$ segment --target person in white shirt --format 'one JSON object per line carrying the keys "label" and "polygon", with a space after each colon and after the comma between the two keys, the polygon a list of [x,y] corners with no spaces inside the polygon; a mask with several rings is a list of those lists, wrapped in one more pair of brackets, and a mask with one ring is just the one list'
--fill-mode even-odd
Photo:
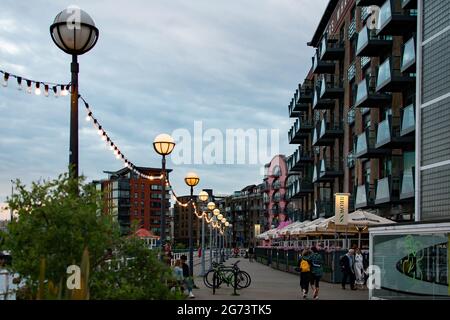
{"label": "person in white shirt", "polygon": [[361,287],[363,286],[365,281],[364,276],[365,276],[364,267],[364,258],[359,248],[357,248],[355,253],[354,262],[354,269],[356,281],[355,280],[356,285],[360,286]]}

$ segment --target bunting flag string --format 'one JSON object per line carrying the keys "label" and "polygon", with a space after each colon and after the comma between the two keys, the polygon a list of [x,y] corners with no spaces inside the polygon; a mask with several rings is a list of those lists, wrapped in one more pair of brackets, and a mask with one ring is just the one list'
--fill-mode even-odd
{"label": "bunting flag string", "polygon": [[48,97],[50,94],[50,92],[53,92],[54,97],[62,96],[66,96],[70,93],[71,83],[65,84],[42,81],[33,80],[17,75],[11,73],[0,69],[2,87],[8,87],[8,85],[11,81],[12,78],[16,79],[17,87],[19,91],[23,90],[23,86],[26,85],[26,93],[30,94],[34,91],[35,95],[41,95],[42,91],[44,92],[44,96]]}

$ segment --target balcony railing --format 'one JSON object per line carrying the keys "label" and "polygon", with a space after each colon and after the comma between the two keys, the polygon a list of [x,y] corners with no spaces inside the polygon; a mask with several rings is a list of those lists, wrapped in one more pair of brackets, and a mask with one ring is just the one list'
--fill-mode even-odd
{"label": "balcony railing", "polygon": [[319,92],[321,85],[321,81],[319,84],[319,89],[316,89],[314,92],[313,105],[313,109],[316,110],[323,110],[330,109],[334,108],[335,104],[335,100],[331,99],[324,99],[320,98],[319,93]]}
{"label": "balcony railing", "polygon": [[377,205],[386,204],[398,201],[399,200],[400,182],[400,178],[396,177],[389,176],[376,181],[376,193],[375,204]]}
{"label": "balcony railing", "polygon": [[320,54],[320,59],[324,61],[334,61],[343,59],[345,55],[345,50],[343,42],[339,40],[339,38],[335,36],[329,36],[328,33],[325,33],[322,39],[319,50]]}
{"label": "balcony railing", "polygon": [[352,79],[355,77],[356,73],[356,65],[354,60],[353,63],[350,64],[347,70],[347,75],[348,81],[354,80]]}
{"label": "balcony railing", "polygon": [[388,116],[386,119],[378,124],[377,135],[376,148],[390,148],[388,149],[398,148],[407,149],[405,148],[414,149],[414,137],[408,136],[400,136],[400,118],[396,117]]}
{"label": "balcony railing", "polygon": [[355,153],[356,158],[378,158],[383,156],[389,152],[389,150],[376,149],[375,145],[377,136],[375,130],[367,129],[357,137]]}
{"label": "balcony railing", "polygon": [[401,72],[404,73],[410,73],[415,72],[416,58],[415,49],[416,51],[415,38],[413,37],[410,39],[404,44],[403,49],[403,53],[401,65]]}
{"label": "balcony railing", "polygon": [[413,104],[410,105],[402,109],[402,119],[400,133],[401,136],[405,136],[410,134],[414,132],[415,130],[415,109]]}
{"label": "balcony railing", "polygon": [[304,150],[303,147],[299,147],[287,161],[288,169],[289,172],[300,170],[306,166],[311,164],[314,160],[313,159],[312,153],[309,151]]}
{"label": "balcony railing", "polygon": [[367,208],[370,207],[374,206],[375,193],[375,189],[373,185],[365,184],[363,185],[357,186],[356,191],[355,205],[355,209]]}
{"label": "balcony railing", "polygon": [[342,160],[338,159],[335,160],[323,159],[320,161],[319,174],[319,181],[323,181],[332,180],[336,178],[336,177],[340,177],[344,175],[342,163]]}
{"label": "balcony railing", "polygon": [[355,153],[354,155],[353,151],[347,154],[347,167],[349,168],[353,168],[355,166],[356,160]]}
{"label": "balcony railing", "polygon": [[366,19],[368,19],[371,15],[372,14],[370,6],[364,6],[366,7],[361,7],[360,12],[360,19],[362,23],[365,23]]}
{"label": "balcony railing", "polygon": [[348,39],[352,39],[356,34],[356,16],[355,16],[350,23],[348,29]]}
{"label": "balcony railing", "polygon": [[299,87],[299,93],[297,103],[307,104],[312,102],[312,98],[313,98],[312,94],[314,86],[314,84],[312,80],[310,80],[306,79],[303,84]]}
{"label": "balcony railing", "polygon": [[371,58],[366,56],[364,56],[360,58],[360,60],[361,68],[363,69],[367,66],[369,66],[371,62]]}
{"label": "balcony railing", "polygon": [[377,57],[385,55],[387,53],[392,51],[393,40],[391,36],[376,36],[376,30],[371,30],[365,26],[359,33],[357,44],[357,50],[356,55],[360,57],[366,56],[369,57]]}
{"label": "balcony railing", "polygon": [[332,140],[334,143],[334,139],[338,138],[344,135],[343,123],[339,122],[334,122],[334,123],[327,121],[324,117],[321,121],[320,128],[320,133],[318,139]]}
{"label": "balcony railing", "polygon": [[400,189],[400,199],[402,200],[407,199],[414,198],[415,194],[415,167],[406,170],[402,173],[402,177]]}
{"label": "balcony railing", "polygon": [[392,96],[390,94],[382,93],[377,93],[375,90],[375,86],[376,80],[374,76],[369,75],[359,83],[357,87],[357,92],[355,104],[355,107],[360,108],[381,108],[386,106],[390,104],[392,100]]}
{"label": "balcony railing", "polygon": [[347,123],[350,125],[354,124],[356,115],[356,111],[355,107],[351,107],[348,111],[347,116]]}
{"label": "balcony railing", "polygon": [[323,74],[321,77],[320,86],[320,99],[338,99],[343,98],[344,94],[344,91],[343,82],[341,78],[337,76],[333,75],[327,75]]}
{"label": "balcony railing", "polygon": [[406,89],[410,88],[411,89],[415,86],[415,75],[405,75],[401,72],[400,67],[401,61],[401,57],[396,56],[392,56],[385,60],[380,66],[378,70],[377,87],[377,92],[402,92]]}
{"label": "balcony railing", "polygon": [[312,63],[313,65],[312,70],[314,74],[324,74],[322,73],[329,74],[334,74],[335,72],[335,63],[331,61],[322,61],[319,57],[319,53],[317,49],[315,56],[312,59]]}
{"label": "balcony railing", "polygon": [[395,9],[396,0],[387,0],[382,6],[379,13],[377,32],[378,35],[402,35],[410,33],[415,32],[417,24],[417,14],[416,10]]}
{"label": "balcony railing", "polygon": [[289,185],[287,189],[287,194],[286,198],[289,199],[294,199],[298,198],[314,193],[314,190],[313,183],[309,180],[303,178],[301,179],[299,178]]}

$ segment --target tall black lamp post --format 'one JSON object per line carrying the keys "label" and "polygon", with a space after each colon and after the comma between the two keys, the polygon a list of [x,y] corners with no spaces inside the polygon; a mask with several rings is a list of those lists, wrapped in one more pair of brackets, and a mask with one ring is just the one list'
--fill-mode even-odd
{"label": "tall black lamp post", "polygon": [[79,66],[77,56],[85,53],[92,49],[98,40],[99,33],[92,18],[84,11],[78,8],[67,8],[59,13],[50,27],[50,33],[53,41],[60,49],[68,54],[72,55],[71,72],[72,76],[71,85],[71,105],[70,128],[70,152],[69,157],[70,167],[70,176],[73,178],[78,178],[78,86],[78,80]]}
{"label": "tall black lamp post", "polygon": [[[192,210],[192,206],[190,206],[190,213],[188,218],[188,222],[189,244],[189,266],[190,276],[193,277],[193,234],[192,218],[193,214]],[[189,172],[186,176],[185,178],[185,182],[190,188],[190,197],[191,201],[193,201],[193,197],[194,187],[198,184],[200,180],[197,174],[193,172]]]}
{"label": "tall black lamp post", "polygon": [[166,156],[170,154],[173,150],[175,146],[174,139],[170,135],[166,134],[159,134],[155,139],[153,143],[153,147],[158,154],[162,156],[161,187],[161,206],[160,229],[160,244],[162,249],[164,245],[166,238],[166,201],[165,197],[166,183]]}

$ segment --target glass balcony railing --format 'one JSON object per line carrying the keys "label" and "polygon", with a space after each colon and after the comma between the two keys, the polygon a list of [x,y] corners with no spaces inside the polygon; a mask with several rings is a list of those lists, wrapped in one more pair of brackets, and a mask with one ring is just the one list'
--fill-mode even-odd
{"label": "glass balcony railing", "polygon": [[412,89],[415,84],[415,74],[410,74],[404,75],[401,71],[400,64],[401,66],[401,57],[397,56],[391,56],[384,61],[379,67],[378,72],[377,85],[376,92],[403,92],[408,88]]}
{"label": "glass balcony railing", "polygon": [[398,200],[399,194],[399,179],[391,177],[384,177],[386,178],[379,179],[376,184],[376,193],[375,204],[391,203],[391,201]]}
{"label": "glass balcony railing", "polygon": [[389,58],[388,58],[381,64],[378,70],[377,84],[377,88],[384,83],[390,80],[391,78],[391,62]]}
{"label": "glass balcony railing", "polygon": [[375,157],[376,153],[377,153],[375,149],[376,138],[377,138],[375,130],[367,129],[362,134],[358,135],[356,141],[355,156],[358,158],[368,158]]}
{"label": "glass balcony railing", "polygon": [[415,41],[414,37],[413,37],[407,41],[404,45],[403,49],[403,53],[401,65],[401,70],[402,72],[413,71],[415,70],[416,56],[415,52],[416,48]]}
{"label": "glass balcony railing", "polygon": [[348,29],[348,39],[352,39],[355,36],[356,32],[356,16],[355,16],[350,23]]}
{"label": "glass balcony railing", "polygon": [[413,104],[410,105],[402,109],[402,118],[400,134],[402,136],[404,136],[411,133],[415,131],[415,109]]}
{"label": "glass balcony railing", "polygon": [[392,47],[392,36],[378,36],[375,29],[370,30],[367,26],[363,26],[365,27],[359,32],[358,37],[356,55],[361,57],[363,56],[372,57],[376,57],[381,56],[391,51]]}
{"label": "glass balcony railing", "polygon": [[353,80],[354,76],[355,78],[356,72],[356,65],[354,60],[353,63],[350,64],[347,70],[347,77],[349,81]]}
{"label": "glass balcony railing", "polygon": [[347,167],[349,168],[353,168],[355,165],[356,160],[355,156],[353,152],[352,152],[347,155]]}
{"label": "glass balcony railing", "polygon": [[367,184],[364,185],[361,185],[357,186],[356,190],[355,205],[355,209],[357,209],[369,207],[373,205],[374,203],[374,187]]}
{"label": "glass balcony railing", "polygon": [[350,125],[354,124],[356,115],[356,111],[355,107],[353,107],[349,109],[347,115],[347,123]]}
{"label": "glass balcony railing", "polygon": [[391,141],[392,137],[390,119],[386,119],[378,124],[377,135],[376,146],[381,146]]}
{"label": "glass balcony railing", "polygon": [[335,36],[331,36],[327,33],[325,33],[321,41],[319,51],[320,55],[319,55],[321,60],[331,60],[329,61],[339,60],[344,57],[345,51],[343,43],[339,38]]}
{"label": "glass balcony railing", "polygon": [[313,172],[313,176],[312,181],[313,183],[318,181],[318,173],[317,166],[314,166]]}
{"label": "glass balcony railing", "polygon": [[379,35],[402,35],[408,33],[412,31],[414,32],[417,21],[417,10],[403,10],[405,9],[398,10],[395,5],[397,0],[387,0],[381,7],[378,17],[378,22],[377,29]]}
{"label": "glass balcony railing", "polygon": [[417,0],[404,0],[400,1],[402,2],[402,8],[405,9],[417,9]]}
{"label": "glass balcony railing", "polygon": [[357,86],[357,94],[355,104],[357,106],[364,100],[368,98],[368,81],[365,79],[363,79]]}
{"label": "glass balcony railing", "polygon": [[415,195],[415,167],[413,167],[408,169],[403,172],[402,177],[400,191],[400,199],[404,200],[402,199],[413,198]]}

